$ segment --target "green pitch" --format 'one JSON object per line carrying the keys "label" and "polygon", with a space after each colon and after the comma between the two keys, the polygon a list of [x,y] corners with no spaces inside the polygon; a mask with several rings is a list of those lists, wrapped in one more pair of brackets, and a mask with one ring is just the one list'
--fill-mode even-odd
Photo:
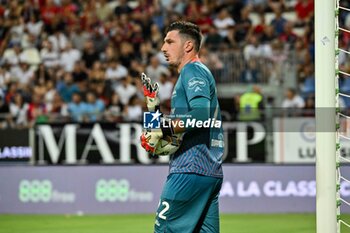
{"label": "green pitch", "polygon": [[[154,215],[103,215],[95,216],[51,215],[0,215],[0,233],[151,233],[153,228]],[[221,233],[279,233],[283,232],[294,233],[315,233],[315,215],[311,214],[289,214],[267,215],[233,215],[223,214],[221,217]],[[350,215],[342,215],[342,218],[350,222]],[[350,233],[350,229],[346,229],[346,227],[342,227],[342,233]]]}

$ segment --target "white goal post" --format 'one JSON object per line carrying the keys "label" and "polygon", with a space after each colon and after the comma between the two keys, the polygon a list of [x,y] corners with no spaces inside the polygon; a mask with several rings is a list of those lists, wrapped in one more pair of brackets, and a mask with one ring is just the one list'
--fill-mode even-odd
{"label": "white goal post", "polygon": [[315,61],[316,99],[316,182],[317,186],[316,207],[317,233],[337,233],[337,218],[336,163],[336,72],[336,41],[336,0],[315,0]]}

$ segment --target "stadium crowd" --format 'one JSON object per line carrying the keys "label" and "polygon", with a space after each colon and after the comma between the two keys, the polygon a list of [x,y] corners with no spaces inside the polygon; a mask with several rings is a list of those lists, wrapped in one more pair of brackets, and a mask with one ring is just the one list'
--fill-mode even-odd
{"label": "stadium crowd", "polygon": [[[160,98],[165,109],[169,109],[172,89],[177,77],[176,72],[167,66],[164,56],[160,51],[163,41],[164,30],[170,22],[182,19],[197,23],[203,32],[204,40],[201,58],[214,72],[218,82],[224,81],[223,72],[231,64],[226,64],[218,55],[226,53],[238,53],[243,55],[244,68],[227,74],[235,76],[240,83],[261,83],[263,74],[257,65],[259,59],[263,58],[269,65],[267,72],[269,78],[268,82],[280,84],[284,82],[284,70],[279,70],[290,54],[294,56],[297,72],[298,85],[294,87],[300,95],[294,103],[292,98],[285,107],[311,107],[314,96],[314,34],[313,23],[314,5],[313,0],[222,0],[218,1],[200,0],[143,0],[135,1],[119,0],[115,1],[101,0],[0,0],[0,127],[28,127],[36,123],[53,122],[137,121],[141,119],[144,105],[140,75],[143,71],[154,80],[160,82]],[[349,35],[342,35],[340,44],[344,49],[349,47]],[[349,27],[350,19],[349,15],[341,14],[341,23]],[[341,66],[350,70],[349,61],[341,54]]]}

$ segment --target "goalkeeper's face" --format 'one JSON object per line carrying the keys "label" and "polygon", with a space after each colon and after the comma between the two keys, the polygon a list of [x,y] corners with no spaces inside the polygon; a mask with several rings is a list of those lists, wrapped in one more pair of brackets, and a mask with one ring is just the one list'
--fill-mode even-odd
{"label": "goalkeeper's face", "polygon": [[164,43],[161,49],[162,53],[163,52],[166,59],[170,66],[171,65],[177,67],[180,65],[185,53],[185,49],[184,42],[183,38],[180,35],[178,31],[174,30],[175,31],[169,31],[166,36],[164,40]]}

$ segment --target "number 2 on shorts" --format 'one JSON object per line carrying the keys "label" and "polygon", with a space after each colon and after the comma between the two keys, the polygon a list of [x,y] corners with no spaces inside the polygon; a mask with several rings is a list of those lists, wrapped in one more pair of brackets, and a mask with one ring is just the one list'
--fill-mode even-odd
{"label": "number 2 on shorts", "polygon": [[166,220],[166,218],[165,213],[169,210],[170,206],[168,202],[164,201],[160,204],[163,204],[161,205],[165,207],[164,208],[163,210],[159,212],[158,217],[164,220]]}

